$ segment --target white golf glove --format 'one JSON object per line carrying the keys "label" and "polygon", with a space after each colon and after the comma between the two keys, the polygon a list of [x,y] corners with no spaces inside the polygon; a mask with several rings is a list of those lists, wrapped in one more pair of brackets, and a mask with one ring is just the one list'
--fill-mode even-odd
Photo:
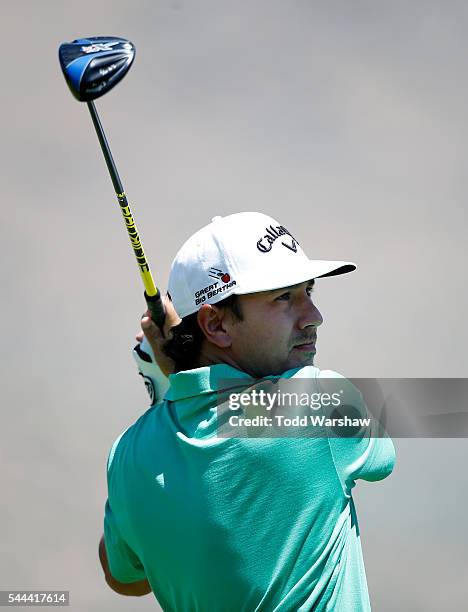
{"label": "white golf glove", "polygon": [[138,368],[139,373],[142,377],[150,399],[150,407],[162,401],[162,400],[169,386],[168,378],[163,374],[156,361],[150,345],[145,336],[142,341],[135,346],[132,352]]}

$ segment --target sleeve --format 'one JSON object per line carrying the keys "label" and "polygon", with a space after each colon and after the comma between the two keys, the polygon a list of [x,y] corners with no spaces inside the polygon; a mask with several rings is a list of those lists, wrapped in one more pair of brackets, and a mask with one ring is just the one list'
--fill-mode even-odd
{"label": "sleeve", "polygon": [[142,377],[150,399],[150,406],[153,406],[162,400],[169,386],[168,378],[161,371],[156,361],[150,345],[145,336],[143,341],[135,346],[133,350],[133,354],[140,376]]}
{"label": "sleeve", "polygon": [[105,507],[104,530],[104,537],[106,550],[110,571],[113,577],[119,582],[126,583],[136,582],[146,578],[145,570],[138,557],[125,541],[121,533],[114,513],[108,499]]}
{"label": "sleeve", "polygon": [[119,445],[127,430],[125,430],[115,441],[108,456],[107,467],[107,475],[108,497],[105,507],[104,524],[104,539],[110,572],[117,581],[124,583],[129,583],[144,580],[146,576],[142,563],[125,539],[122,526],[124,519],[118,503],[118,491],[116,485],[116,479],[118,472],[121,447]]}
{"label": "sleeve", "polygon": [[332,435],[328,437],[331,452],[336,469],[346,495],[349,495],[357,480],[362,479],[368,481],[380,481],[392,473],[395,463],[395,450],[392,441],[384,430],[381,423],[368,410],[361,393],[351,382],[339,374],[329,370],[325,370],[320,373],[320,385],[322,389],[327,387],[334,390],[339,389],[342,393],[341,405],[343,408],[341,416],[348,414],[368,422],[358,428],[358,433],[346,437],[342,434]]}

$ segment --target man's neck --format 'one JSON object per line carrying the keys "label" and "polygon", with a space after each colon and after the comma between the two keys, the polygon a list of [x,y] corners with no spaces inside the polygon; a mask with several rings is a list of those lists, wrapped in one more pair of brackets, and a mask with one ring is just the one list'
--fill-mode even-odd
{"label": "man's neck", "polygon": [[242,369],[232,356],[229,351],[221,349],[212,345],[207,345],[207,343],[203,343],[200,353],[194,364],[195,368],[220,364],[224,364],[229,365],[237,369],[242,370]]}

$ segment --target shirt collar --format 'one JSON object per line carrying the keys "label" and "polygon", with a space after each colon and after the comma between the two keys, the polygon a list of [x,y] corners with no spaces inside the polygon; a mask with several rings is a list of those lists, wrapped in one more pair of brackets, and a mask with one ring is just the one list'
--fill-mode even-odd
{"label": "shirt collar", "polygon": [[217,364],[210,366],[206,366],[190,370],[178,372],[169,376],[169,380],[170,386],[164,397],[165,400],[174,401],[184,399],[202,394],[212,393],[230,388],[239,385],[240,381],[254,381],[251,377],[244,372],[226,364]]}

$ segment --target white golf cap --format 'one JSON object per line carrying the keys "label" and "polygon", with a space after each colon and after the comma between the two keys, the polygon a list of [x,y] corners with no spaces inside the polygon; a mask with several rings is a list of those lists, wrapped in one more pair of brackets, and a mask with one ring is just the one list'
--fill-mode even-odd
{"label": "white golf cap", "polygon": [[277,289],[298,284],[314,278],[342,274],[355,270],[355,263],[336,261],[312,260],[307,257],[292,234],[273,218],[259,212],[243,212],[221,217],[215,217],[212,222],[192,235],[178,251],[171,268],[168,290],[176,310],[181,318],[197,311],[204,304],[214,304],[233,294],[245,294]]}

